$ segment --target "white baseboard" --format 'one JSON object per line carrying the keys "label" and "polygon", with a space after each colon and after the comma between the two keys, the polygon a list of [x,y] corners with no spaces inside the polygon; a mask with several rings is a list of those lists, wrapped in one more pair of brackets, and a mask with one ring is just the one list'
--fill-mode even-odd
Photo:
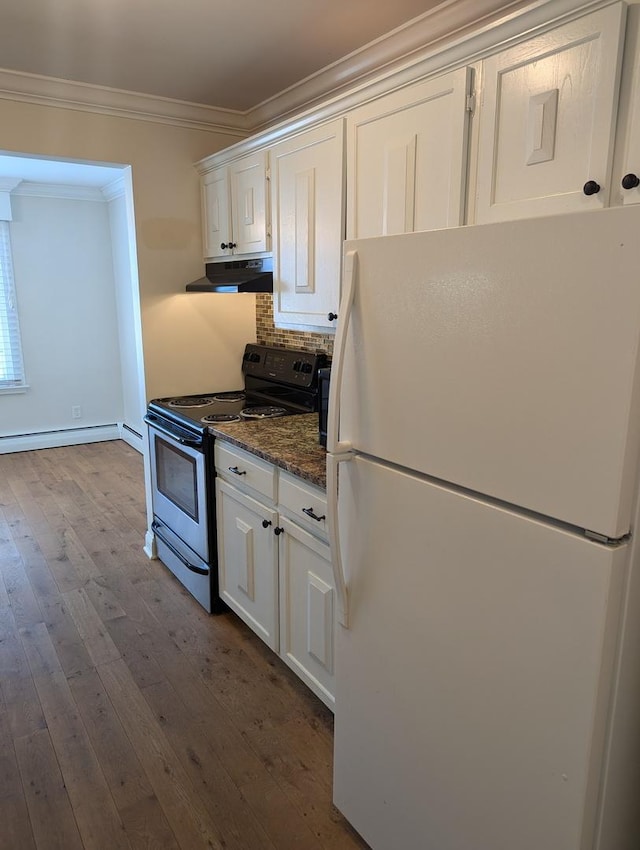
{"label": "white baseboard", "polygon": [[107,425],[91,427],[4,437],[0,437],[0,454],[19,452],[105,441],[123,439],[122,430],[116,423]]}
{"label": "white baseboard", "polygon": [[145,543],[143,547],[143,550],[149,559],[157,559],[157,555],[156,538],[152,529],[148,529],[145,536]]}
{"label": "white baseboard", "polygon": [[121,423],[118,423],[120,435],[121,439],[137,451],[142,454],[144,453],[144,445],[142,436],[125,424]]}

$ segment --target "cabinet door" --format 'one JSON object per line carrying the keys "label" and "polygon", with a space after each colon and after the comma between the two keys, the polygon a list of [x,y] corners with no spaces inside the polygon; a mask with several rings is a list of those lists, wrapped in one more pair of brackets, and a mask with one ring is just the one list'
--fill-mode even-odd
{"label": "cabinet door", "polygon": [[338,311],[342,243],[344,236],[344,213],[343,120],[339,119],[279,143],[272,150],[272,162],[274,285],[274,320],[277,327],[304,326],[315,328],[334,327],[327,315]]}
{"label": "cabinet door", "polygon": [[335,595],[329,546],[282,516],[279,523],[285,530],[280,536],[280,653],[282,658],[313,691],[321,699],[331,708],[334,704],[334,661]]}
{"label": "cabinet door", "polygon": [[[614,129],[616,114],[624,20],[623,4],[615,4],[557,28],[487,59],[484,63],[484,91],[480,114],[477,191],[475,217],[476,223],[550,214],[558,212],[601,208],[608,203]],[[600,190],[586,195],[583,188],[589,181]]]}
{"label": "cabinet door", "polygon": [[220,594],[229,606],[272,649],[278,652],[278,560],[277,539],[274,533],[277,517],[276,511],[239,492],[235,488],[218,478],[216,482],[216,504],[218,535],[218,559]]}
{"label": "cabinet door", "polygon": [[259,152],[253,155],[244,157],[229,166],[229,172],[231,188],[232,228],[234,248],[232,253],[239,254],[262,252],[269,250],[266,214],[266,152]]}
{"label": "cabinet door", "polygon": [[215,170],[204,176],[202,183],[202,195],[204,238],[204,254],[206,259],[228,255],[231,251],[220,246],[228,243],[231,239],[231,221],[228,177],[226,167]]}
{"label": "cabinet door", "polygon": [[[630,12],[628,31],[633,23],[633,40],[629,37],[627,41],[635,46],[635,55],[631,69],[629,99],[624,101],[619,123],[620,130],[619,151],[616,155],[616,166],[612,183],[612,191],[611,204],[631,205],[640,203],[640,45],[639,41],[640,27],[639,8],[634,6],[632,19]],[[639,183],[634,185],[637,179]],[[621,96],[621,107],[623,101]]]}
{"label": "cabinet door", "polygon": [[347,238],[361,238],[434,229],[462,224],[464,213],[468,124],[467,98],[471,76],[471,69],[460,69],[432,80],[404,88],[353,111],[347,118]]}

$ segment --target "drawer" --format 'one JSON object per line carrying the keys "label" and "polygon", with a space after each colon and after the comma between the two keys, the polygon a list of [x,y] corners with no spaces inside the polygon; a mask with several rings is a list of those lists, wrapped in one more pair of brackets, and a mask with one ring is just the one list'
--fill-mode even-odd
{"label": "drawer", "polygon": [[299,525],[322,537],[327,537],[326,515],[327,511],[326,492],[284,471],[280,471],[279,492],[279,507],[289,515]]}
{"label": "drawer", "polygon": [[242,489],[247,488],[265,497],[275,503],[277,478],[274,465],[254,455],[218,439],[214,448],[216,469],[219,475]]}

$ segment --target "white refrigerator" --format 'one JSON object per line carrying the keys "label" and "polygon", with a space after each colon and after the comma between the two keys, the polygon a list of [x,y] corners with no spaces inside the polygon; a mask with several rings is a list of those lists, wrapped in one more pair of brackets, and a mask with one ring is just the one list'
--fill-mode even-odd
{"label": "white refrigerator", "polygon": [[330,531],[337,597],[334,802],[374,850],[636,850],[640,845],[640,586],[637,539],[640,418],[640,206],[345,242],[343,290],[330,387],[327,463]]}

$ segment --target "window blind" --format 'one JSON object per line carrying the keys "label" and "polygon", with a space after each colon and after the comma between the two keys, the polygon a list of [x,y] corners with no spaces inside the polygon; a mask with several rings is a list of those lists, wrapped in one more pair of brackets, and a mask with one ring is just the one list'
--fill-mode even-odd
{"label": "window blind", "polygon": [[24,375],[18,317],[16,303],[10,240],[9,223],[5,221],[0,221],[0,390],[24,385]]}

